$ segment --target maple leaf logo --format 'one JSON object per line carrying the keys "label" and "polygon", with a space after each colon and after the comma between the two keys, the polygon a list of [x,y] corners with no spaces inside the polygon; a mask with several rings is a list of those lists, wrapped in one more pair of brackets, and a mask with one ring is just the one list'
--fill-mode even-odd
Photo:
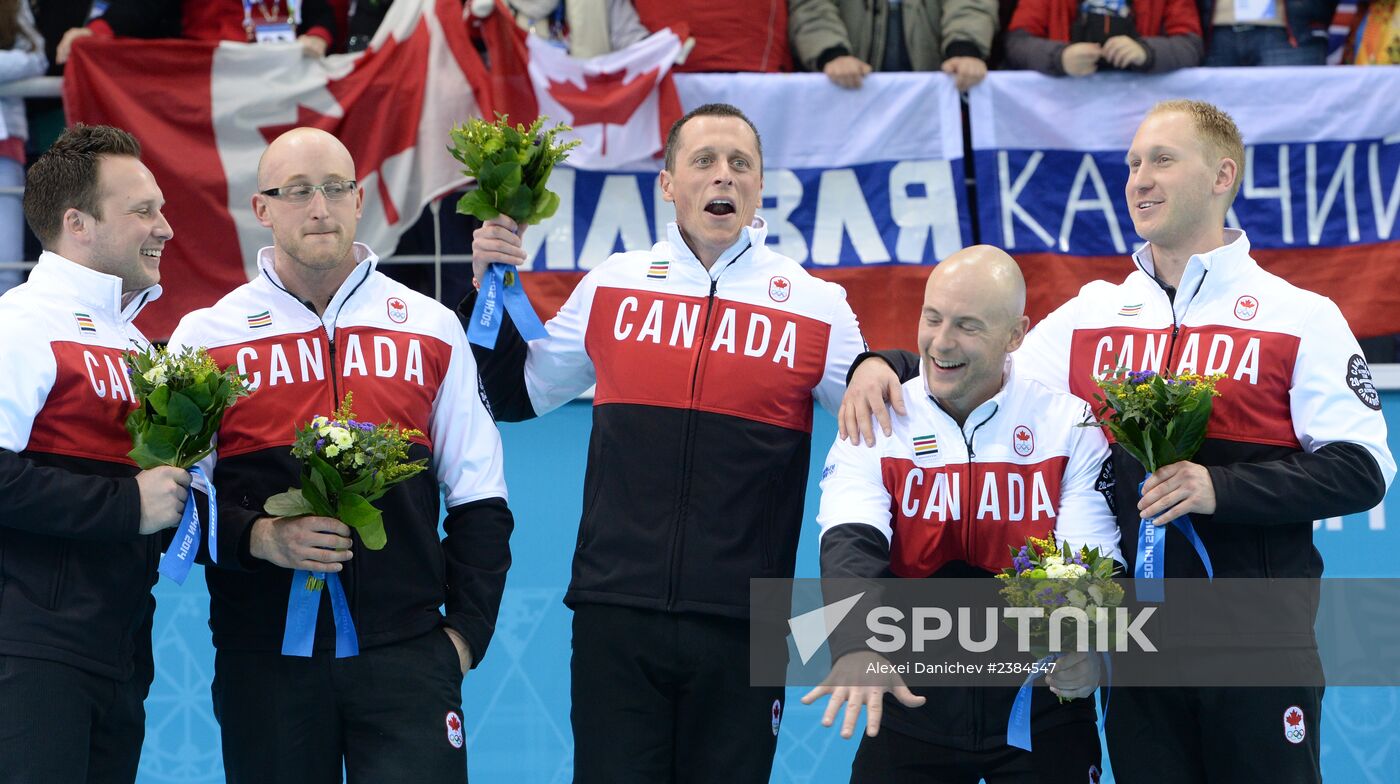
{"label": "maple leaf logo", "polygon": [[780,279],[775,280],[773,284],[775,287],[781,290],[787,288],[789,284],[783,279],[779,278]]}
{"label": "maple leaf logo", "polygon": [[1302,722],[1302,716],[1301,712],[1295,709],[1295,710],[1289,712],[1285,719],[1288,724],[1292,727],[1295,727]]}
{"label": "maple leaf logo", "polygon": [[1021,430],[1016,433],[1015,436],[1018,440],[1023,441],[1027,441],[1030,439],[1030,435],[1027,431]]}
{"label": "maple leaf logo", "polygon": [[296,122],[284,125],[261,126],[259,130],[268,142],[295,127],[315,127],[333,134],[346,146],[356,163],[358,180],[363,181],[378,172],[378,193],[389,223],[393,226],[399,222],[400,215],[382,175],[383,166],[387,160],[416,146],[426,89],[431,34],[424,19],[420,19],[413,31],[403,42],[391,37],[378,49],[367,50],[355,60],[350,74],[327,80],[326,89],[342,109],[341,116],[335,118],[298,103]]}
{"label": "maple leaf logo", "polygon": [[571,81],[556,82],[549,79],[548,93],[572,114],[572,128],[595,124],[602,125],[603,135],[602,156],[607,154],[606,125],[625,125],[650,94],[660,70],[659,66],[635,76],[630,82],[626,80],[626,71],[583,75],[584,87],[580,88]]}
{"label": "maple leaf logo", "polygon": [[1253,300],[1245,299],[1240,302],[1241,306],[1247,309],[1252,309],[1255,304]]}
{"label": "maple leaf logo", "polygon": [[448,719],[448,725],[451,730],[456,731],[461,729],[461,722],[455,714],[451,714]]}

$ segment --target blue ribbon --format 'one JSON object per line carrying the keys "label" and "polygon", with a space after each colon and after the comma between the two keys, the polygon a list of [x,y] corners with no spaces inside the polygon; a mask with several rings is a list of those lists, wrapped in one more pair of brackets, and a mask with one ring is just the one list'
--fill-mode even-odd
{"label": "blue ribbon", "polygon": [[[1008,745],[1023,749],[1028,752],[1032,751],[1031,724],[1032,684],[1042,673],[1041,668],[1046,664],[1056,659],[1061,654],[1050,654],[1036,663],[1018,691],[1009,714],[1006,737]],[[1108,709],[1112,677],[1112,669],[1111,660],[1107,652],[1101,652],[1106,672],[1105,683],[1102,687],[1102,707],[1098,721],[1098,732],[1103,733]]]}
{"label": "blue ribbon", "polygon": [[[1151,519],[1142,519],[1140,523],[1136,561],[1134,571],[1136,596],[1139,601],[1160,602],[1164,601],[1164,586],[1159,580],[1165,577],[1166,531],[1154,524]],[[1203,563],[1208,579],[1213,579],[1213,567],[1205,547],[1188,516],[1182,515],[1171,522],[1182,534],[1193,547]],[[1140,498],[1145,480],[1138,486]]]}
{"label": "blue ribbon", "polygon": [[508,312],[522,338],[529,341],[546,337],[546,332],[522,287],[519,274],[512,266],[501,263],[493,263],[488,268],[472,313],[471,322],[468,328],[468,338],[471,343],[490,349],[495,347],[504,312]]}
{"label": "blue ribbon", "polygon": [[358,640],[346,597],[338,574],[314,574],[306,570],[296,570],[293,574],[282,647],[282,655],[310,657],[313,652],[316,624],[319,611],[322,586],[329,590],[336,635],[336,658],[355,657],[359,652]]}
{"label": "blue ribbon", "polygon": [[[192,482],[176,537],[159,560],[158,573],[182,585],[198,555],[200,547],[200,521]],[[202,480],[207,489],[209,509],[209,550],[211,562],[217,563],[216,537],[217,533],[217,504],[214,486],[200,467],[196,466],[188,470],[191,476]]]}

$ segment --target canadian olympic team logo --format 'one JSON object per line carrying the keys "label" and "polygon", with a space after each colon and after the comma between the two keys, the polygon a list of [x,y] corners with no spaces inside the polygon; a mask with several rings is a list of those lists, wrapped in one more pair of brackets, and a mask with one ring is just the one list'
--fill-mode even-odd
{"label": "canadian olympic team logo", "polygon": [[1032,431],[1027,427],[1023,425],[1016,427],[1013,433],[1013,448],[1017,455],[1024,457],[1029,456],[1034,450],[1034,436]]}
{"label": "canadian olympic team logo", "polygon": [[400,298],[394,297],[388,299],[386,303],[388,317],[395,323],[401,324],[406,322],[408,316],[406,303]]}
{"label": "canadian olympic team logo", "polygon": [[1283,713],[1283,727],[1285,738],[1292,744],[1301,744],[1306,736],[1306,725],[1303,711],[1298,706],[1291,706]]}
{"label": "canadian olympic team logo", "polygon": [[454,710],[446,713],[445,721],[448,741],[455,748],[462,748],[464,741],[463,725],[460,715]]}
{"label": "canadian olympic team logo", "polygon": [[769,294],[770,298],[776,302],[784,302],[788,300],[791,293],[791,283],[787,278],[780,276],[776,276],[770,279]]}

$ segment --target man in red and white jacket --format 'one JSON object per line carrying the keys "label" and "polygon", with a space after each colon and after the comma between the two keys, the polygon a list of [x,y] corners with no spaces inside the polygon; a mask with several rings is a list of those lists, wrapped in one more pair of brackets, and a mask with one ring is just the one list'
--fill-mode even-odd
{"label": "man in red and white jacket", "polygon": [[144,699],[154,676],[150,636],[154,602],[151,595],[163,538],[155,534],[179,523],[191,476],[172,466],[139,471],[127,455],[133,444],[123,422],[136,406],[123,356],[149,345],[132,320],[159,292],[161,250],[174,233],[160,211],[165,201],[132,136],[114,127],[78,125],[66,131],[29,169],[24,204],[28,223],[45,248],[27,283],[0,296],[0,333],[7,337],[5,371],[0,374],[0,681],[0,782],[117,783],[135,781],[145,727]]}
{"label": "man in red and white jacket", "polygon": [[[1149,243],[1134,255],[1136,269],[1120,284],[1093,282],[1036,326],[1016,355],[1021,369],[1051,386],[1089,399],[1096,375],[1115,369],[1223,373],[1204,444],[1193,459],[1164,467],[1145,480],[1143,467],[1115,445],[1116,510],[1130,567],[1134,565],[1141,520],[1162,526],[1188,513],[1213,563],[1215,578],[1319,578],[1323,561],[1312,541],[1312,520],[1366,511],[1380,503],[1395,473],[1379,396],[1362,352],[1335,303],[1263,271],[1251,257],[1244,232],[1224,229],[1225,215],[1240,186],[1244,155],[1241,133],[1227,114],[1208,103],[1180,100],[1157,104],[1140,126],[1128,154],[1127,200],[1137,233]],[[1217,779],[1308,783],[1321,782],[1319,730],[1323,687],[1300,685],[1265,689],[1117,689],[1107,724],[1107,744],[1118,781],[1175,784]],[[869,432],[868,392],[853,395],[877,374],[897,390],[895,375],[879,361],[862,364],[841,420],[845,433]],[[1205,577],[1204,567],[1184,535],[1166,528],[1166,577]],[[912,372],[910,358],[881,353],[904,377]]]}
{"label": "man in red and white jacket", "polygon": [[[578,784],[669,781],[768,782],[781,719],[782,688],[749,687],[749,579],[793,576],[809,463],[814,402],[832,409],[843,393],[845,373],[864,343],[842,288],[818,278],[766,247],[766,225],[755,216],[762,194],[762,151],[757,131],[735,106],[700,106],[675,124],[668,139],[661,191],[677,208],[665,240],[649,250],[615,254],[584,277],[558,314],[545,325],[548,336],[525,343],[508,319],[493,350],[479,350],[483,382],[497,418],[512,422],[552,411],[596,383],[583,513],[566,602],[574,611],[572,672],[575,775]],[[492,220],[473,237],[474,262],[521,263],[526,258],[509,218]]]}
{"label": "man in red and white jacket", "polygon": [[[1015,262],[999,249],[976,245],[941,262],[929,276],[919,330],[921,374],[903,384],[907,414],[891,418],[892,433],[877,435],[873,449],[836,439],[823,472],[821,513],[823,578],[986,577],[1011,565],[1008,550],[1050,535],[1076,549],[1086,545],[1120,561],[1118,528],[1107,500],[1113,486],[1109,448],[1101,430],[1081,426],[1091,415],[1084,401],[1021,376],[1010,357],[1026,335],[1025,284]],[[894,675],[878,686],[866,675],[874,653],[834,641],[832,677],[805,697],[805,703],[831,692],[824,719],[828,727],[844,705],[843,737],[851,737],[861,706],[867,709],[867,731],[853,765],[852,782],[988,780],[1019,774],[1044,782],[1083,783],[1100,767],[1100,751],[1092,699],[1061,703],[1042,688],[1033,695],[1031,728],[1038,748],[1054,748],[1054,754],[1033,754],[1007,746],[1006,730],[1014,689],[942,688],[917,696]],[[1060,696],[1089,696],[1098,682],[1095,659],[1071,654],[1047,680]]]}
{"label": "man in red and white jacket", "polygon": [[[510,559],[508,540],[514,523],[506,502],[500,437],[480,396],[475,364],[453,312],[376,271],[377,256],[353,239],[363,202],[350,154],[338,140],[321,130],[300,128],[275,139],[262,158],[253,212],[273,233],[274,245],[259,252],[260,277],[180,321],[171,346],[205,346],[220,365],[236,365],[257,389],[224,416],[209,474],[219,494],[217,568],[207,569],[216,657],[212,699],[221,728],[225,769],[230,782],[340,780],[342,768],[352,780],[466,783],[466,765],[461,704],[461,677],[481,660],[493,633]],[[390,489],[375,505],[383,512],[388,544],[369,551],[342,521],[320,517],[274,518],[262,511],[267,498],[299,484],[300,465],[290,452],[295,430],[317,415],[331,413],[348,392],[358,420],[417,429],[408,457],[429,459],[428,469]],[[335,629],[330,609],[319,611],[310,659],[280,654],[294,571],[339,573],[358,635],[360,655],[335,659]],[[443,540],[437,533],[444,501]]]}

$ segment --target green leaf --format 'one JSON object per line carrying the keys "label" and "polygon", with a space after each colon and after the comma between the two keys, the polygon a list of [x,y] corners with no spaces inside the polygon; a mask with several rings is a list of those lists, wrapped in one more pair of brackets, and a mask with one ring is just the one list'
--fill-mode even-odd
{"label": "green leaf", "polygon": [[471,215],[479,220],[485,221],[499,216],[501,212],[488,202],[480,189],[467,191],[459,200],[456,209],[458,214]]}
{"label": "green leaf", "polygon": [[168,387],[164,386],[160,386],[153,390],[150,395],[145,400],[155,412],[163,418],[166,414],[168,401],[170,392]]}
{"label": "green leaf", "polygon": [[523,171],[519,162],[511,160],[501,164],[498,169],[501,179],[498,189],[506,193],[511,193],[522,186]]}
{"label": "green leaf", "polygon": [[275,495],[267,499],[264,505],[264,509],[268,514],[278,517],[292,517],[312,515],[316,514],[316,510],[299,489],[289,489],[288,491]]}
{"label": "green leaf", "polygon": [[313,472],[303,470],[304,482],[301,491],[311,505],[316,509],[318,514],[325,516],[331,516],[335,510],[323,490],[317,487],[317,483],[321,481],[319,475]]}
{"label": "green leaf", "polygon": [[138,441],[134,447],[127,453],[136,465],[144,470],[167,464],[144,443]]}
{"label": "green leaf", "polygon": [[545,220],[554,216],[560,205],[560,200],[559,196],[551,191],[544,190],[537,196],[532,216],[533,222],[539,222]]}
{"label": "green leaf", "polygon": [[358,531],[366,547],[373,550],[382,549],[387,541],[381,512],[366,500],[358,495],[348,494],[341,498],[337,510],[337,518]]}
{"label": "green leaf", "polygon": [[511,192],[499,206],[502,212],[519,222],[526,222],[531,216],[531,211],[534,199],[534,195],[528,187],[521,185]]}
{"label": "green leaf", "polygon": [[307,462],[320,477],[327,491],[327,495],[331,496],[339,494],[344,486],[344,482],[338,471],[326,460],[318,455],[312,454]]}
{"label": "green leaf", "polygon": [[191,435],[199,433],[203,426],[203,416],[199,407],[181,392],[171,392],[169,394],[167,405],[166,417],[170,425],[182,431],[182,435]]}

